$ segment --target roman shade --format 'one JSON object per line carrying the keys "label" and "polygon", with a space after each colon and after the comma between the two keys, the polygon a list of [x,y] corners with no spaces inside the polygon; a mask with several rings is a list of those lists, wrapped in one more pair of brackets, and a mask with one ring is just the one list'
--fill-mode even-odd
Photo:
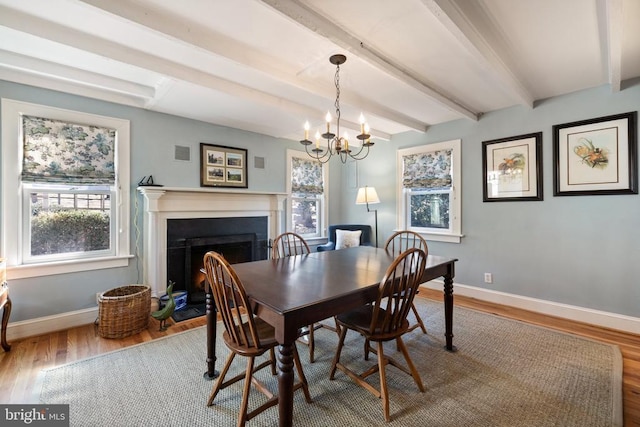
{"label": "roman shade", "polygon": [[442,150],[408,155],[402,157],[403,163],[403,188],[416,189],[422,188],[424,189],[447,188],[451,187],[452,183],[451,167],[452,161],[452,150]]}
{"label": "roman shade", "polygon": [[113,184],[115,180],[114,161],[116,130],[102,127],[69,123],[63,121],[24,115],[22,119],[23,123],[23,165],[21,177],[24,182],[79,184]]}
{"label": "roman shade", "polygon": [[322,164],[317,161],[308,160],[296,157],[292,157],[292,166],[291,189],[292,193],[311,195],[323,194],[323,181]]}

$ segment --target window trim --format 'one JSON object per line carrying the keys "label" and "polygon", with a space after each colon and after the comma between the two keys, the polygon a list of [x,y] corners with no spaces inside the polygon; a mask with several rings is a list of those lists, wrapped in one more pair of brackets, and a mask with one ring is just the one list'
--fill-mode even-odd
{"label": "window trim", "polygon": [[[18,279],[56,274],[61,274],[107,268],[126,267],[131,257],[130,248],[130,120],[115,118],[2,98],[1,103],[2,145],[2,198],[1,203],[3,215],[0,233],[0,253],[6,258],[11,279]],[[21,117],[23,114],[79,123],[89,123],[114,129],[117,133],[116,150],[116,188],[117,194],[115,211],[116,217],[115,255],[89,258],[83,258],[28,264],[23,264],[21,251],[23,234],[22,203],[23,197],[20,184],[20,170],[22,163],[22,147],[20,143],[22,131]]]}
{"label": "window trim", "polygon": [[[402,149],[397,150],[397,199],[399,202],[397,205],[397,230],[410,229],[419,233],[427,240],[434,241],[454,243],[460,243],[462,237],[461,224],[462,211],[461,210],[462,188],[461,163],[461,139],[456,139],[447,141]],[[452,150],[452,199],[450,202],[450,230],[446,230],[438,231],[438,229],[410,228],[407,220],[409,212],[408,213],[407,193],[403,185],[403,157],[409,155],[426,153],[446,150]]]}
{"label": "window trim", "polygon": [[[318,235],[310,236],[303,236],[307,242],[314,242],[326,239],[327,231],[328,210],[329,198],[329,167],[328,163],[322,164],[323,178],[323,194],[320,201],[321,213],[318,223],[318,227],[319,231]],[[291,170],[292,160],[294,157],[306,160],[313,160],[304,152],[287,148],[286,181],[286,190],[287,196],[285,225],[285,229],[289,231],[293,230],[292,217],[292,199]]]}

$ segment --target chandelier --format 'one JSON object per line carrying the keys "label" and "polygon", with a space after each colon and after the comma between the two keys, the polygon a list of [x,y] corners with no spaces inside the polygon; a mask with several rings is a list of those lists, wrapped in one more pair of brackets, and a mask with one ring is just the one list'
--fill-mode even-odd
{"label": "chandelier", "polygon": [[[360,118],[360,134],[355,137],[362,142],[358,151],[351,150],[346,132],[340,137],[340,121],[341,117],[340,104],[340,90],[339,77],[340,65],[346,63],[346,55],[337,54],[330,56],[329,61],[336,66],[336,70],[334,79],[336,90],[336,99],[334,104],[336,111],[336,133],[331,133],[331,115],[328,111],[325,118],[326,122],[326,132],[321,134],[316,130],[315,139],[315,148],[309,150],[309,146],[313,144],[309,139],[309,122],[307,121],[304,126],[304,139],[299,142],[305,146],[306,153],[312,158],[323,163],[328,162],[333,155],[338,155],[343,165],[348,159],[360,160],[364,159],[369,153],[369,148],[375,144],[370,141],[369,127],[361,113]],[[321,148],[320,141],[320,137],[326,140],[326,148]]]}

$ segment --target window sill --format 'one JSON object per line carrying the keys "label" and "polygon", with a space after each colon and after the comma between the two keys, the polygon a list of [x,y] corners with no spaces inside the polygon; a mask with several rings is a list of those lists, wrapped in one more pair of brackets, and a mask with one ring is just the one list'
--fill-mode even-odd
{"label": "window sill", "polygon": [[120,256],[101,258],[82,259],[65,261],[36,264],[27,264],[18,266],[8,267],[8,275],[11,280],[45,276],[50,275],[62,274],[110,268],[125,267],[129,265],[129,259],[134,258],[133,254],[132,255]]}
{"label": "window sill", "polygon": [[465,236],[461,234],[441,233],[428,233],[420,232],[419,234],[425,238],[425,240],[430,241],[442,242],[451,243],[461,243],[461,238]]}

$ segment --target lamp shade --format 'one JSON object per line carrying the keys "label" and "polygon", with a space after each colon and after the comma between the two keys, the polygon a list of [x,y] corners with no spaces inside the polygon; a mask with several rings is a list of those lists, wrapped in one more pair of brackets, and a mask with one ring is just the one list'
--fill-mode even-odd
{"label": "lamp shade", "polygon": [[374,187],[370,187],[361,187],[358,191],[356,200],[356,204],[371,204],[380,203],[380,200]]}
{"label": "lamp shade", "polygon": [[6,283],[6,260],[2,258],[0,258],[0,285]]}

